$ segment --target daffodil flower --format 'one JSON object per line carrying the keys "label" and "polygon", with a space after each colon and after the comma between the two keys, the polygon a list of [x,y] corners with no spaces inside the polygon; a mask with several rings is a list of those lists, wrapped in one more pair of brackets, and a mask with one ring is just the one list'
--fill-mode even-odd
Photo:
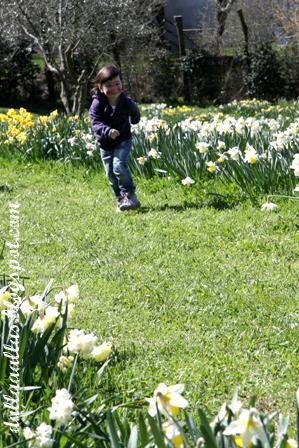
{"label": "daffodil flower", "polygon": [[180,409],[187,407],[188,403],[186,399],[182,397],[181,393],[182,393],[184,389],[184,385],[182,384],[173,385],[168,387],[164,383],[160,383],[157,388],[154,392],[154,397],[150,398],[146,398],[146,400],[149,404],[149,408],[148,412],[153,418],[157,413],[157,408],[162,414],[176,416]]}
{"label": "daffodil flower", "polygon": [[172,443],[175,447],[176,448],[181,448],[183,445],[183,437],[182,435],[175,424],[171,422],[164,422],[162,426],[163,431],[166,436]]}
{"label": "daffodil flower", "polygon": [[249,410],[243,409],[240,414],[239,418],[236,420],[231,422],[229,426],[225,430],[223,434],[227,436],[233,436],[235,443],[239,446],[243,448],[249,448],[252,442],[252,440],[256,438],[260,440],[264,448],[270,448],[270,446],[267,435],[264,428],[257,410],[254,407]]}
{"label": "daffodil flower", "polygon": [[188,186],[193,184],[196,182],[193,179],[188,176],[186,178],[181,181],[184,186]]}

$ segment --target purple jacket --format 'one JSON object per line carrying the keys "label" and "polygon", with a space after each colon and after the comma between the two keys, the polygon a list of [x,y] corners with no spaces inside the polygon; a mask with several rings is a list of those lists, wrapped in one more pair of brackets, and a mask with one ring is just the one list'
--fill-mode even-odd
{"label": "purple jacket", "polygon": [[[129,97],[125,93],[121,93],[119,100],[114,113],[112,108],[109,103],[107,97],[98,90],[92,98],[92,103],[89,112],[91,123],[91,127],[96,137],[97,141],[102,148],[109,150],[117,146],[120,142],[131,138],[131,128],[130,124],[137,124],[140,120],[140,112],[135,102]],[[111,129],[116,129],[120,132],[120,136],[115,139],[113,139],[108,135]]]}

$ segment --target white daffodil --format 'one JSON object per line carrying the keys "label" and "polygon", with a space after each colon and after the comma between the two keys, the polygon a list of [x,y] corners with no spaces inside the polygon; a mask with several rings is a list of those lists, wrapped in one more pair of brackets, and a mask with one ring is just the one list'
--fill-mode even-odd
{"label": "white daffodil", "polygon": [[44,333],[49,327],[51,325],[55,323],[60,315],[60,314],[57,308],[52,306],[47,306],[49,307],[45,308],[44,316],[42,317],[37,318],[37,319],[34,323],[31,330],[35,333]]}
{"label": "white daffodil", "polygon": [[76,137],[71,137],[68,139],[68,143],[72,146],[74,146],[76,142]]}
{"label": "white daffodil", "polygon": [[151,149],[148,153],[148,156],[154,158],[154,159],[158,159],[161,158],[160,154],[156,149],[152,148]]}
{"label": "white daffodil", "polygon": [[168,440],[170,440],[175,447],[176,448],[181,448],[183,445],[183,441],[184,443],[183,437],[178,428],[173,422],[168,421],[163,423],[162,427],[163,431],[166,436]]}
{"label": "white daffodil", "polygon": [[252,443],[253,439],[259,439],[262,444],[263,448],[270,448],[270,445],[258,412],[254,407],[249,410],[242,409],[238,419],[231,422],[229,426],[224,430],[223,434],[227,436],[233,436],[240,437],[242,442],[242,448],[249,448]]}
{"label": "white daffodil", "polygon": [[138,163],[142,166],[145,165],[146,161],[147,163],[148,158],[144,156],[143,157],[139,157],[136,159]]}
{"label": "white daffodil", "polygon": [[249,145],[247,145],[247,148],[244,155],[244,161],[250,164],[255,164],[257,161],[259,156],[258,155],[255,149]]}
{"label": "white daffodil", "polygon": [[52,406],[48,408],[50,415],[50,419],[56,421],[59,425],[66,424],[70,420],[72,411],[73,411],[74,405],[73,401],[72,401],[70,393],[65,389],[56,390],[56,394],[54,398],[52,398]]}
{"label": "white daffodil", "polygon": [[217,144],[217,149],[220,150],[224,149],[226,145],[225,142],[224,142],[220,140],[219,140]]}
{"label": "white daffodil", "polygon": [[184,389],[184,385],[182,384],[173,385],[168,387],[164,383],[160,383],[157,388],[154,392],[154,397],[145,399],[149,404],[149,408],[148,412],[151,416],[155,416],[157,413],[157,408],[161,413],[168,414],[175,416],[178,414],[179,410],[184,408],[188,406],[188,401],[180,395]]}
{"label": "white daffodil", "polygon": [[270,202],[271,203],[266,203],[262,204],[261,209],[261,210],[270,211],[276,210],[279,207],[275,204]]}
{"label": "white daffodil", "polygon": [[181,181],[184,186],[188,186],[193,184],[196,182],[193,179],[188,176],[186,178]]}
{"label": "white daffodil", "polygon": [[90,142],[86,143],[86,145],[87,153],[88,151],[92,152],[96,150],[96,145],[93,143]]}
{"label": "white daffodil", "polygon": [[38,295],[33,295],[28,298],[22,302],[20,308],[23,314],[26,316],[30,315],[34,310],[38,310],[43,313],[44,311],[45,303],[42,299],[42,296]]}
{"label": "white daffodil", "polygon": [[66,290],[66,294],[69,302],[72,303],[76,302],[79,297],[79,288],[77,284],[73,284],[68,288]]}
{"label": "white daffodil", "polygon": [[75,303],[79,297],[79,289],[77,284],[73,284],[68,288],[64,291],[65,290],[62,290],[54,296],[55,301],[58,303],[62,302],[64,306],[67,300],[70,303]]}
{"label": "white daffodil", "polygon": [[209,147],[208,143],[204,142],[200,141],[202,142],[197,142],[196,145],[196,149],[202,154],[206,153],[208,151],[208,147]]}
{"label": "white daffodil", "polygon": [[37,427],[35,432],[30,429],[29,427],[25,427],[23,433],[26,440],[28,440],[28,446],[30,448],[50,448],[53,446],[54,440],[55,439],[51,439],[52,432],[53,430],[52,426],[48,425],[44,422]]}
{"label": "white daffodil", "polygon": [[290,168],[293,170],[294,170],[294,175],[297,177],[299,177],[299,153],[298,153],[296,154],[295,154]]}
{"label": "white daffodil", "polygon": [[227,152],[227,153],[233,161],[234,160],[238,160],[240,156],[240,152],[239,147],[235,146],[237,147],[230,148]]}
{"label": "white daffodil", "polygon": [[67,345],[67,349],[72,353],[78,353],[85,357],[89,356],[92,352],[94,348],[97,343],[98,339],[93,333],[86,334],[81,330],[75,329],[71,331],[69,337],[69,341]]}
{"label": "white daffodil", "polygon": [[95,360],[99,362],[101,361],[105,361],[109,356],[111,352],[112,348],[112,343],[110,342],[106,342],[106,341],[101,344],[102,345],[96,346],[94,347],[91,353],[91,355]]}

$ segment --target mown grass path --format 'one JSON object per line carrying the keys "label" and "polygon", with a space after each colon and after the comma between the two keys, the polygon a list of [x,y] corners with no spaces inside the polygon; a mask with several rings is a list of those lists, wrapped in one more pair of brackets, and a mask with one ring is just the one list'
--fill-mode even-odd
{"label": "mown grass path", "polygon": [[[295,416],[295,390],[299,386],[298,351],[298,335],[299,205],[298,201],[280,202],[278,212],[265,212],[244,203],[228,209],[218,210],[199,196],[171,181],[137,180],[139,196],[145,208],[139,212],[115,213],[112,196],[102,173],[87,176],[83,168],[66,168],[56,163],[29,164],[1,160],[1,221],[0,234],[1,240],[9,239],[9,202],[17,197],[21,205],[21,262],[29,278],[26,282],[28,293],[32,294],[37,286],[41,292],[51,277],[56,286],[78,283],[82,296],[70,321],[72,326],[95,332],[101,337],[113,337],[119,360],[112,366],[103,388],[118,395],[118,400],[149,396],[160,381],[170,384],[181,382],[187,386],[185,395],[190,401],[190,409],[205,406],[215,413],[222,401],[231,399],[235,386],[240,386],[240,397],[246,401],[255,392],[258,396],[258,406],[262,409],[277,409]],[[8,272],[8,251],[1,262],[1,270]]]}

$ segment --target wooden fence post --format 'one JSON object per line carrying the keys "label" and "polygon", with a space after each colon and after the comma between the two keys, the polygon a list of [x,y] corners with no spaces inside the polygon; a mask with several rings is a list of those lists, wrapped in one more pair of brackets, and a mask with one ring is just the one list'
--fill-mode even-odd
{"label": "wooden fence post", "polygon": [[[181,16],[173,16],[176,27],[178,37],[179,51],[179,58],[182,59],[182,57],[186,55],[184,36],[183,25],[183,17]],[[189,80],[187,75],[183,70],[183,87],[184,97],[185,101],[190,101],[190,97]]]}

